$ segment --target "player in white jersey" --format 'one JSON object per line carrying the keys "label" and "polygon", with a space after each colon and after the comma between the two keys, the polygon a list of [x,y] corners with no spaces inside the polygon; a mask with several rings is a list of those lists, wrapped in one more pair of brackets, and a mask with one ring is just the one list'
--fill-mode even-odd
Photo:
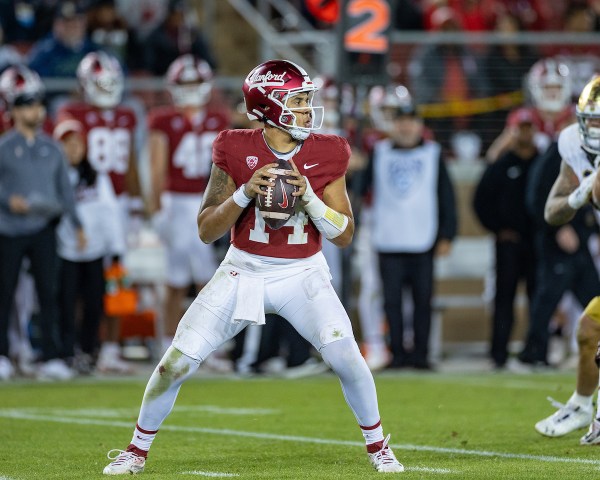
{"label": "player in white jersey", "polygon": [[[552,225],[563,225],[573,218],[577,210],[589,202],[597,209],[600,204],[600,180],[597,169],[600,158],[600,77],[596,77],[585,86],[579,98],[576,110],[578,122],[567,127],[561,132],[558,141],[559,152],[562,158],[561,169],[547,200],[545,210],[545,220]],[[589,430],[580,440],[580,445],[589,445],[600,444],[600,407],[594,417],[593,397],[598,386],[597,346],[600,339],[600,296],[596,296],[586,307],[579,321],[577,337],[579,349],[576,390],[565,405],[551,401],[559,409],[554,414],[536,423],[535,429],[544,436],[558,437],[589,425]],[[600,221],[600,213],[596,212],[597,221]]]}

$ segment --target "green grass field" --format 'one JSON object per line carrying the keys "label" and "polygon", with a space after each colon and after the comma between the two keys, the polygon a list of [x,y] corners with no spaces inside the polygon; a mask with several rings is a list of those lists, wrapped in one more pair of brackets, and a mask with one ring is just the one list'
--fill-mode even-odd
{"label": "green grass field", "polygon": [[[574,374],[544,374],[524,376],[486,373],[462,374],[426,374],[404,373],[376,375],[382,420],[398,458],[406,467],[405,474],[379,474],[372,469],[365,454],[361,433],[343,399],[337,379],[332,375],[296,380],[269,379],[195,378],[184,385],[175,408],[157,437],[142,477],[149,479],[222,478],[257,479],[362,479],[398,476],[408,479],[583,479],[600,477],[600,449],[578,446],[581,431],[559,439],[543,438],[533,430],[534,422],[554,411],[546,399],[548,395],[565,402],[572,390]],[[86,379],[65,383],[37,383],[21,381],[0,385],[0,480],[53,479],[101,479],[108,449],[125,448],[130,440],[145,382],[144,378],[127,379]]]}

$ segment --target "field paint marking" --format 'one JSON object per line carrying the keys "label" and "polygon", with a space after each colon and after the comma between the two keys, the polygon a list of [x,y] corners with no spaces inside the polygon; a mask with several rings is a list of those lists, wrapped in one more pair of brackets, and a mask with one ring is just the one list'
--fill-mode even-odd
{"label": "field paint marking", "polygon": [[[501,452],[472,450],[409,444],[394,444],[390,447],[403,450],[411,450],[453,454],[514,459],[533,460],[554,463],[582,464],[600,466],[600,460],[540,455],[507,453]],[[265,433],[211,428],[169,425],[161,426],[161,431],[201,433],[263,439],[295,442],[333,445],[356,446],[365,447],[363,442],[339,440]],[[0,410],[0,417],[36,421],[44,421],[69,424],[92,425],[107,427],[120,427],[133,429],[133,422],[110,421],[93,419],[63,418],[46,415],[31,414],[17,409]]]}
{"label": "field paint marking", "polygon": [[456,474],[461,473],[460,471],[447,469],[443,468],[439,468],[419,467],[406,467],[405,465],[405,471],[414,471],[431,473],[446,474]]}
{"label": "field paint marking", "polygon": [[[33,407],[21,409],[18,411],[36,414],[49,414],[58,416],[75,417],[81,417],[122,418],[123,416],[136,415],[139,411],[139,407],[129,408],[118,408],[112,409],[108,408],[88,409],[38,408]],[[232,415],[244,416],[245,415],[270,415],[280,413],[278,409],[254,408],[229,408],[212,405],[200,405],[196,406],[175,406],[173,412],[204,412],[213,414]]]}
{"label": "field paint marking", "polygon": [[[212,405],[187,406],[183,405],[178,407],[174,406],[174,413],[179,411],[184,412],[190,411],[193,412],[197,411],[200,412],[205,412],[221,414],[236,415],[270,415],[280,413],[280,410],[263,408],[239,408],[231,407],[231,408]],[[135,411],[139,411],[138,407]]]}
{"label": "field paint marking", "polygon": [[0,480],[16,480],[13,478],[4,476],[0,476]]}
{"label": "field paint marking", "polygon": [[237,477],[240,475],[238,474],[225,473],[215,472],[193,471],[190,471],[186,472],[180,472],[180,474],[185,475],[197,475],[209,477]]}
{"label": "field paint marking", "polygon": [[[558,381],[550,382],[533,382],[525,379],[521,380],[517,379],[502,378],[501,374],[496,375],[491,378],[454,378],[450,376],[444,378],[440,377],[431,377],[422,380],[431,383],[437,383],[457,385],[465,385],[483,388],[495,387],[530,390],[538,390],[546,388],[549,390],[555,390],[558,384]],[[567,395],[570,389],[566,391]]]}

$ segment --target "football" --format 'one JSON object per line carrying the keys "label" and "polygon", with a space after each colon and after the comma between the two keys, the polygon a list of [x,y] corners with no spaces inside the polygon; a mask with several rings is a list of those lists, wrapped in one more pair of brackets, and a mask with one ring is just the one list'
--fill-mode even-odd
{"label": "football", "polygon": [[281,228],[295,213],[295,206],[297,197],[291,195],[298,190],[297,186],[289,184],[286,180],[294,177],[285,174],[285,170],[292,170],[292,166],[288,161],[282,160],[278,160],[278,167],[268,170],[277,175],[274,185],[269,187],[263,186],[261,190],[266,191],[266,196],[260,195],[257,198],[257,202],[258,208],[267,225],[274,230]]}

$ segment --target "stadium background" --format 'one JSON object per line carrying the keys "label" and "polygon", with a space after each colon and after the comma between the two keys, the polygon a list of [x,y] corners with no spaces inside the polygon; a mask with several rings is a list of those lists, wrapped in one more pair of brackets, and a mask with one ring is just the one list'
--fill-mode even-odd
{"label": "stadium background", "polygon": [[[477,1],[461,0],[389,0],[394,13],[389,31],[390,47],[386,54],[384,75],[389,83],[406,85],[412,90],[415,86],[410,74],[411,62],[418,50],[431,45],[456,44],[471,50],[476,57],[482,58],[501,45],[522,45],[531,64],[541,58],[558,55],[572,64],[574,99],[583,85],[600,67],[598,56],[598,1],[560,0],[552,3],[533,0],[514,2],[507,0]],[[507,111],[531,100],[522,76],[516,79],[524,88],[494,93],[494,78],[479,79],[489,83],[486,95],[461,92],[450,102],[439,98],[421,106],[421,112],[428,123],[444,120],[433,132],[448,148],[450,173],[455,184],[459,209],[459,236],[450,257],[440,260],[437,265],[437,312],[434,333],[434,354],[448,353],[454,348],[463,349],[466,344],[483,348],[489,336],[489,298],[484,290],[484,279],[493,267],[493,242],[475,219],[471,206],[473,190],[485,165],[482,157],[492,140],[502,132]],[[243,118],[240,86],[245,74],[263,60],[275,57],[288,58],[304,65],[311,74],[348,83],[353,105],[345,114],[363,128],[369,128],[369,86],[339,76],[341,54],[339,21],[330,23],[331,8],[336,2],[268,0],[188,0],[189,22],[196,25],[206,40],[217,62],[215,83],[219,90],[214,102],[225,102],[237,118]],[[144,110],[169,101],[162,76],[154,76],[147,72],[130,70],[126,82],[126,99],[136,99],[139,115],[143,118]],[[134,278],[158,284],[162,273],[160,249],[145,245],[130,254],[128,264]],[[467,158],[451,145],[451,137],[460,130],[476,134],[476,141],[481,143],[476,155]],[[494,21],[503,11],[521,17],[524,30],[509,35],[494,31]],[[76,78],[46,78],[44,82],[51,97],[77,92]],[[460,19],[460,29],[447,32],[442,26],[446,20],[435,19],[435,10],[451,8]],[[360,279],[360,268],[350,263],[350,286],[344,298],[356,318],[353,292]],[[526,324],[524,301],[520,299],[520,315],[514,338],[522,338]],[[144,132],[140,129],[137,140],[140,168],[144,175]],[[15,42],[17,49],[25,55],[34,42]],[[589,19],[583,21],[574,17],[584,10]],[[168,5],[169,1],[151,0],[147,4]],[[415,7],[421,10],[422,18],[414,20]]]}

